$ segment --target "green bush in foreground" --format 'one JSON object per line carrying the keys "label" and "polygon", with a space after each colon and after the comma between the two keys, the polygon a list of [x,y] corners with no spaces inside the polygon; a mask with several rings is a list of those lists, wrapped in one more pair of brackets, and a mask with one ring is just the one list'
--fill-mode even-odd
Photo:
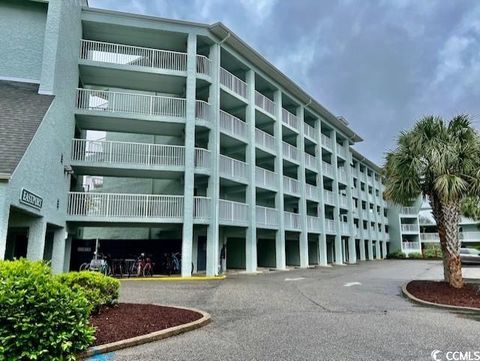
{"label": "green bush in foreground", "polygon": [[84,271],[79,272],[71,272],[62,274],[57,276],[59,281],[73,290],[82,289],[87,299],[93,308],[93,312],[98,312],[102,306],[111,306],[118,302],[120,282],[116,279],[104,275],[98,272]]}
{"label": "green bush in foreground", "polygon": [[49,266],[41,262],[32,262],[22,259],[15,261],[0,261],[0,360],[74,360],[76,354],[87,348],[93,341],[94,330],[89,324],[89,318],[91,307],[82,291],[71,289],[52,274]]}
{"label": "green bush in foreground", "polygon": [[424,258],[433,259],[431,258],[437,259],[435,258],[440,258],[442,257],[441,248],[437,246],[432,246],[424,249],[423,254]]}
{"label": "green bush in foreground", "polygon": [[422,259],[423,257],[421,253],[417,252],[411,252],[413,253],[409,253],[408,256],[409,259]]}
{"label": "green bush in foreground", "polygon": [[406,258],[406,254],[399,250],[392,252],[387,255],[387,258],[390,259],[404,259]]}

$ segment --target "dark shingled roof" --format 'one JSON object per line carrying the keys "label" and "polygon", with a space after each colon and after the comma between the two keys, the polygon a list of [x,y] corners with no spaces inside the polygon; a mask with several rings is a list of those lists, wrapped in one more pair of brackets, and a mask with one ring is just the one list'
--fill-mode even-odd
{"label": "dark shingled roof", "polygon": [[34,136],[48,109],[54,98],[54,96],[38,94],[38,84],[25,83],[8,81],[0,81],[0,174],[11,175],[17,166]]}

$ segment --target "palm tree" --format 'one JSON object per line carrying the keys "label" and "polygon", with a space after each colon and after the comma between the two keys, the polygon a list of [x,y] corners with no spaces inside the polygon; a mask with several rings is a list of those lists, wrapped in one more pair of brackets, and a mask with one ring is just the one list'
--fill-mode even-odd
{"label": "palm tree", "polygon": [[437,116],[427,116],[418,121],[412,130],[401,133],[398,139],[397,148],[386,155],[385,174],[385,198],[394,203],[407,206],[412,204],[420,195],[427,196],[432,209],[432,213],[437,225],[443,257],[444,275],[445,281],[455,288],[460,288],[464,286],[459,253],[460,244],[459,237],[459,222],[461,211],[461,206],[469,199],[477,199],[480,195],[480,140],[479,135],[471,125],[468,115],[458,115],[447,123]]}

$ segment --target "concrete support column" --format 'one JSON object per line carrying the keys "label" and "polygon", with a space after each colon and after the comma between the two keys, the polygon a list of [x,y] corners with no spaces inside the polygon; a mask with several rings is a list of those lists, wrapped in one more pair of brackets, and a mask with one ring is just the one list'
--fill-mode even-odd
{"label": "concrete support column", "polygon": [[3,260],[5,257],[7,238],[9,219],[9,209],[10,207],[6,197],[7,193],[7,187],[8,189],[7,183],[0,182],[0,260]]}
{"label": "concrete support column", "polygon": [[327,257],[326,235],[325,228],[325,221],[324,190],[322,159],[321,132],[321,121],[317,119],[315,130],[317,142],[316,153],[316,162],[318,171],[317,182],[317,188],[319,203],[317,211],[321,221],[321,233],[319,236],[319,240],[318,244],[319,250],[319,266],[328,266]]}
{"label": "concrete support column", "polygon": [[66,241],[68,234],[65,228],[60,228],[62,229],[55,230],[53,238],[53,244],[51,264],[52,269],[54,273],[60,273],[64,271],[65,253]]}
{"label": "concrete support column", "polygon": [[349,209],[348,212],[349,231],[350,235],[348,239],[348,263],[352,264],[357,262],[356,247],[356,240],[355,229],[353,219],[354,217],[353,212],[354,206],[352,196],[352,189],[353,185],[352,174],[352,166],[351,168],[352,160],[352,155],[349,148],[349,141],[347,140],[343,142],[343,146],[346,151],[346,164],[345,168],[347,179],[347,197]]}
{"label": "concrete support column", "polygon": [[376,249],[375,247],[376,253],[375,258],[378,259],[382,259],[381,254],[381,242],[382,241],[378,240],[376,242]]}
{"label": "concrete support column", "polygon": [[220,47],[217,43],[211,47],[210,54],[210,58],[212,62],[212,84],[210,87],[209,102],[211,106],[212,113],[210,114],[212,121],[212,125],[209,135],[209,144],[211,163],[211,173],[208,182],[208,196],[211,200],[210,207],[210,221],[207,232],[207,251],[206,272],[207,276],[213,276],[218,273],[219,265],[219,218],[218,214],[220,186],[219,169],[220,141],[220,136],[218,124],[220,105],[220,90],[219,85],[220,63]]}
{"label": "concrete support column", "polygon": [[257,243],[256,220],[256,194],[255,171],[255,162],[256,158],[255,147],[255,73],[251,70],[249,70],[246,75],[248,105],[246,111],[246,121],[248,129],[248,142],[246,150],[246,160],[248,168],[248,183],[246,195],[246,199],[248,206],[249,217],[248,215],[249,222],[246,234],[246,272],[256,272],[257,268]]}
{"label": "concrete support column", "polygon": [[37,218],[29,222],[30,224],[28,232],[28,236],[27,257],[28,260],[37,261],[43,260],[43,257],[45,245],[45,241],[47,225],[46,221],[42,218]]}
{"label": "concrete support column", "polygon": [[382,243],[382,258],[385,259],[387,254],[387,243],[388,242],[384,241]]}
{"label": "concrete support column", "polygon": [[375,258],[373,252],[373,242],[371,238],[369,239],[368,240],[368,260],[374,260]]}
{"label": "concrete support column", "polygon": [[300,267],[304,268],[308,267],[309,263],[308,238],[307,221],[306,223],[307,213],[307,209],[305,191],[305,155],[304,120],[304,108],[301,106],[297,108],[296,115],[300,123],[300,133],[298,137],[297,145],[300,155],[300,165],[298,169],[298,179],[300,183],[300,189],[299,210],[301,231],[299,237]]}
{"label": "concrete support column", "polygon": [[70,269],[71,250],[72,242],[72,237],[69,233],[66,238],[65,241],[64,260],[64,266],[63,270],[64,272],[68,272]]}
{"label": "concrete support column", "polygon": [[195,141],[196,101],[196,53],[197,43],[196,34],[188,34],[187,57],[187,71],[186,94],[186,113],[185,136],[185,163],[184,186],[184,219],[182,237],[182,260],[181,273],[182,277],[186,277],[191,276],[192,250],[193,238],[193,205],[194,183],[194,155]]}
{"label": "concrete support column", "polygon": [[367,232],[363,228],[364,215],[361,207],[362,201],[360,194],[360,184],[361,178],[360,167],[360,163],[356,161],[355,170],[355,176],[357,180],[357,186],[356,193],[358,197],[358,208],[359,226],[360,248],[360,260],[365,262],[366,258],[365,245],[365,240]]}
{"label": "concrete support column", "polygon": [[285,237],[284,218],[284,205],[283,182],[283,156],[282,133],[282,95],[280,89],[274,92],[274,100],[276,108],[275,110],[277,119],[274,125],[275,148],[277,154],[274,161],[275,172],[277,173],[277,179],[278,191],[275,195],[275,206],[278,212],[278,227],[275,238],[276,260],[276,268],[282,270],[286,269]]}
{"label": "concrete support column", "polygon": [[334,129],[331,134],[332,144],[332,152],[333,150],[332,159],[332,163],[334,176],[333,189],[335,203],[334,218],[336,222],[335,249],[335,264],[343,264],[343,254],[342,250],[343,248],[341,234],[342,236],[339,202],[338,172],[337,151],[336,131]]}

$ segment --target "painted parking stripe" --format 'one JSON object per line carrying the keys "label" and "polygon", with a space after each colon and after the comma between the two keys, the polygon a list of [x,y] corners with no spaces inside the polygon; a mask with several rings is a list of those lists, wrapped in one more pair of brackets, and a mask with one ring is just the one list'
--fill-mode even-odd
{"label": "painted parking stripe", "polygon": [[300,277],[296,278],[285,278],[285,281],[299,281],[304,279],[306,278]]}
{"label": "painted parking stripe", "polygon": [[345,287],[348,287],[360,285],[362,284],[359,282],[349,282],[344,284]]}

